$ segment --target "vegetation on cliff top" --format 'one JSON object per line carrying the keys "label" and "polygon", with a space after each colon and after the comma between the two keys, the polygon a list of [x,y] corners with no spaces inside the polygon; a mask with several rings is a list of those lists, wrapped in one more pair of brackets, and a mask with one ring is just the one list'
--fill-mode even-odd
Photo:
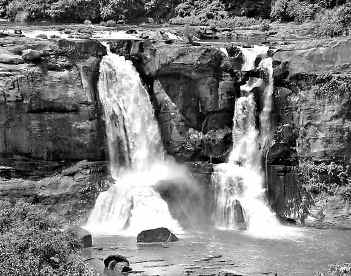
{"label": "vegetation on cliff top", "polygon": [[60,225],[58,221],[39,206],[35,206],[22,202],[12,203],[8,201],[0,201],[0,275],[26,275],[31,276],[50,275],[65,276],[63,275],[91,276],[96,274],[83,261],[79,255],[80,246],[79,242],[73,235],[63,232],[59,229]]}
{"label": "vegetation on cliff top", "polygon": [[171,23],[200,25],[219,24],[224,27],[239,26],[247,26],[258,23],[250,17],[260,18],[269,18],[275,21],[293,21],[300,23],[310,20],[316,20],[320,25],[319,30],[326,35],[336,34],[340,33],[340,28],[346,29],[350,23],[350,3],[346,0],[277,0],[271,5],[271,1],[263,0],[230,1],[226,0],[164,0],[103,0],[99,1],[93,0],[0,0],[0,16],[7,16],[13,20],[20,11],[26,12],[29,20],[54,20],[60,22],[82,22],[87,19],[96,22],[103,20],[126,21],[141,18],[152,18],[159,22],[164,22],[172,18]]}

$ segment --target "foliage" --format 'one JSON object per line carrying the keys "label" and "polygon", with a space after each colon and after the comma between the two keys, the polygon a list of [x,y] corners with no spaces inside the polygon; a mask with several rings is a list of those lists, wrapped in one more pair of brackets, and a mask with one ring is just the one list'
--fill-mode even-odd
{"label": "foliage", "polygon": [[351,3],[347,3],[347,4],[340,6],[333,8],[335,9],[321,11],[316,17],[317,28],[316,33],[320,36],[328,36],[332,37],[341,35],[345,32],[349,31],[351,24]]}
{"label": "foliage", "polygon": [[55,0],[13,0],[9,2],[7,9],[7,14],[9,18],[14,19],[19,11],[24,11],[28,12],[29,17],[27,19],[35,21],[33,20],[47,19],[49,18],[48,11],[51,5],[54,1]]}
{"label": "foliage", "polygon": [[48,11],[49,16],[55,20],[64,21],[74,21],[83,22],[84,20],[88,20],[97,21],[100,16],[100,6],[98,2],[94,0],[58,0],[57,2],[53,3]]}
{"label": "foliage", "polygon": [[320,9],[319,5],[309,3],[305,1],[293,0],[277,0],[274,4],[272,8],[271,15],[272,20],[278,20],[283,22],[294,21],[298,23],[302,23],[309,20],[313,19],[315,15]]}
{"label": "foliage", "polygon": [[22,202],[17,202],[15,205],[7,201],[0,201],[0,275],[29,275],[27,276],[55,275],[59,276],[70,275],[84,276],[95,275],[93,271],[82,261],[78,254],[80,247],[79,242],[71,235],[59,230],[59,224],[56,219],[51,216],[39,206],[35,206]]}
{"label": "foliage", "polygon": [[[236,12],[241,8],[245,10],[244,3],[221,0],[107,0],[0,0],[0,16],[8,15],[10,19],[14,19],[17,13],[21,11],[29,12],[29,20],[43,20],[53,19],[59,22],[83,22],[86,20],[90,20],[94,22],[101,20],[127,21],[133,19],[150,17],[159,22],[163,22],[173,17],[171,24],[209,25],[218,23],[223,27],[228,27],[249,26],[256,23],[255,19],[251,21],[246,17],[236,17],[232,14],[234,7]],[[314,19],[316,14],[319,13],[320,21],[320,28],[323,34],[339,34],[343,28],[349,24],[349,9],[346,3],[348,0],[276,0],[273,5],[271,13],[272,20],[303,22]],[[334,8],[338,10],[320,12],[320,10]],[[344,3],[344,8],[339,7]]]}
{"label": "foliage", "polygon": [[317,195],[323,193],[331,195],[341,194],[345,199],[351,200],[351,167],[348,165],[339,164],[332,162],[328,164],[324,163],[320,163],[318,164],[311,161],[300,164],[300,173],[299,171],[300,182],[307,191],[312,194]]}
{"label": "foliage", "polygon": [[158,22],[162,19],[169,19],[174,14],[176,6],[180,3],[180,0],[167,1],[163,0],[150,0],[145,2],[145,8],[146,16],[157,19],[156,20],[156,22]]}
{"label": "foliage", "polygon": [[331,265],[330,264],[328,272],[326,274],[324,273],[319,273],[315,276],[350,276],[351,274],[351,263],[347,263],[343,264],[339,264]]}
{"label": "foliage", "polygon": [[222,19],[228,16],[227,12],[225,11],[225,7],[223,3],[219,0],[211,1],[208,0],[196,1],[187,0],[177,6],[176,11],[175,9],[176,16],[182,17],[193,16],[197,17],[201,20],[212,19]]}
{"label": "foliage", "polygon": [[110,20],[108,19],[117,20],[124,20],[133,17],[135,18],[143,15],[144,13],[144,2],[141,0],[105,0],[101,2],[101,18],[105,20]]}
{"label": "foliage", "polygon": [[320,7],[328,9],[334,8],[335,6],[339,6],[344,4],[349,0],[310,0],[308,1],[319,5]]}
{"label": "foliage", "polygon": [[0,0],[0,17],[2,17],[6,15],[7,5],[8,7],[9,1],[10,0]]}
{"label": "foliage", "polygon": [[247,27],[255,25],[260,25],[265,21],[261,19],[250,18],[246,17],[225,17],[222,19],[205,19],[200,17],[192,16],[188,16],[186,17],[177,17],[170,20],[171,25],[172,24],[178,25],[209,26],[215,26],[218,28],[230,28],[243,27]]}

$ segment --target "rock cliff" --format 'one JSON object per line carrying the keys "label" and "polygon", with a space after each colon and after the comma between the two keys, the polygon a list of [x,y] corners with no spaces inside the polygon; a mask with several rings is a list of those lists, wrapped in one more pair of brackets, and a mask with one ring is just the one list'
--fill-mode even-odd
{"label": "rock cliff", "polygon": [[[105,133],[98,100],[97,85],[100,58],[106,54],[106,49],[97,41],[89,40],[32,39],[20,36],[6,36],[1,39],[0,56],[0,193],[2,198],[23,198],[35,203],[41,203],[69,220],[73,218],[80,219],[91,207],[107,174],[105,159]],[[83,166],[77,164],[76,172],[68,174],[65,169],[82,160],[91,160]]]}
{"label": "rock cliff", "polygon": [[[351,123],[350,119],[351,73],[351,39],[341,39],[336,41],[307,42],[283,48],[274,55],[275,63],[275,84],[273,121],[275,125],[273,133],[274,141],[268,161],[271,165],[271,176],[276,180],[274,184],[270,183],[273,189],[280,185],[285,187],[285,192],[294,190],[291,186],[298,182],[300,177],[310,173],[322,174],[320,170],[322,165],[334,164],[345,168],[345,174],[350,160],[350,139]],[[315,223],[333,225],[351,226],[349,221],[351,214],[349,207],[349,197],[340,195],[341,191],[349,188],[348,180],[346,179],[331,180],[325,184],[330,186],[334,185],[338,187],[327,191],[323,188],[317,189],[313,188],[314,192],[312,204],[320,210]],[[276,191],[275,198],[278,205],[278,199],[289,198],[281,191]],[[313,164],[310,168],[312,172],[303,171],[306,163]],[[302,185],[311,185],[305,181]],[[289,169],[282,169],[282,165]],[[335,172],[329,172],[330,176]]]}
{"label": "rock cliff", "polygon": [[[0,51],[0,174],[1,179],[0,194],[4,197],[25,197],[34,202],[44,203],[50,208],[62,206],[62,216],[70,218],[69,203],[78,213],[85,208],[79,216],[83,217],[92,205],[98,192],[108,187],[107,171],[106,160],[105,130],[96,87],[100,59],[107,52],[101,44],[93,40],[33,39],[9,36],[2,39]],[[306,161],[317,164],[334,162],[346,166],[350,161],[350,147],[351,39],[295,42],[287,45],[276,45],[274,56],[274,80],[275,84],[272,119],[273,125],[271,146],[266,154],[265,164],[269,198],[272,206],[281,216],[292,216],[301,211],[302,196],[301,169]],[[240,50],[235,43],[224,45],[225,49],[209,44],[191,45],[180,42],[171,44],[150,39],[138,41],[125,41],[113,42],[111,49],[130,58],[138,70],[150,94],[160,126],[162,136],[167,152],[179,161],[188,163],[194,174],[207,189],[205,193],[211,209],[211,194],[210,183],[211,163],[224,162],[231,149],[231,134],[234,103],[239,94],[241,84],[245,83],[249,74],[260,74],[260,72],[241,72],[243,58]],[[312,195],[319,225],[351,225],[348,199],[337,191],[333,193]],[[74,174],[66,175],[65,171],[81,160],[90,160]],[[92,180],[95,171],[101,172],[98,181]],[[85,191],[92,191],[87,197]]]}
{"label": "rock cliff", "polygon": [[0,106],[0,156],[12,156],[16,155],[29,158],[53,161],[63,161],[88,159],[93,160],[104,160],[104,133],[99,114],[96,85],[98,77],[99,60],[106,52],[105,48],[94,40],[81,41],[45,40],[9,36],[2,38],[0,52],[0,81],[1,87]]}

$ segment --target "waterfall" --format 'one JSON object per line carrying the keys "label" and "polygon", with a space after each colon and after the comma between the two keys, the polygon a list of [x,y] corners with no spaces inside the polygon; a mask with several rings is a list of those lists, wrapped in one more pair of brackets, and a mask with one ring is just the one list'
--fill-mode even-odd
{"label": "waterfall", "polygon": [[[246,84],[241,87],[241,97],[236,100],[233,121],[233,148],[227,163],[220,164],[215,166],[212,178],[215,190],[215,223],[218,228],[225,229],[247,229],[248,233],[259,236],[271,236],[281,230],[279,223],[274,214],[265,202],[264,175],[261,164],[262,160],[262,151],[269,141],[270,129],[270,123],[271,101],[273,90],[273,78],[272,59],[267,56],[268,47],[256,47],[249,49],[241,49],[244,56],[243,72],[258,68],[266,72],[268,79],[254,78],[250,78]],[[262,99],[263,105],[262,111],[259,115],[259,126],[257,126],[257,109],[254,92],[254,88],[259,91],[263,91]],[[256,65],[258,57],[262,60]]]}
{"label": "waterfall", "polygon": [[111,176],[114,180],[114,184],[108,191],[101,193],[98,197],[94,208],[85,227],[94,234],[109,234],[136,235],[142,230],[159,227],[166,227],[175,232],[180,232],[181,228],[178,223],[170,214],[167,204],[155,190],[155,186],[159,181],[173,178],[175,174],[170,161],[164,161],[164,151],[158,126],[148,94],[141,82],[139,75],[131,62],[120,56],[110,53],[103,58],[100,67],[100,76],[98,84],[99,95],[104,111],[109,152]]}

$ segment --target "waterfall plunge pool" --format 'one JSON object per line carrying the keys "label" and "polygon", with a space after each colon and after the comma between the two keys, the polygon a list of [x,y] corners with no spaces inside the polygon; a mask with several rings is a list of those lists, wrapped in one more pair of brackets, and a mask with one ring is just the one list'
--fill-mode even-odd
{"label": "waterfall plunge pool", "polygon": [[324,230],[308,228],[297,228],[296,231],[301,234],[294,238],[284,239],[258,239],[247,235],[239,231],[221,231],[217,230],[206,232],[189,233],[179,236],[180,241],[163,245],[136,245],[136,237],[108,236],[94,237],[94,248],[86,249],[84,255],[101,273],[104,269],[103,263],[100,259],[112,254],[122,254],[128,258],[134,271],[133,275],[160,275],[165,276],[196,275],[217,275],[220,270],[232,270],[249,275],[266,275],[270,272],[285,276],[291,275],[312,276],[316,272],[322,272],[327,270],[329,264],[350,262],[351,252],[351,231],[331,229]]}

